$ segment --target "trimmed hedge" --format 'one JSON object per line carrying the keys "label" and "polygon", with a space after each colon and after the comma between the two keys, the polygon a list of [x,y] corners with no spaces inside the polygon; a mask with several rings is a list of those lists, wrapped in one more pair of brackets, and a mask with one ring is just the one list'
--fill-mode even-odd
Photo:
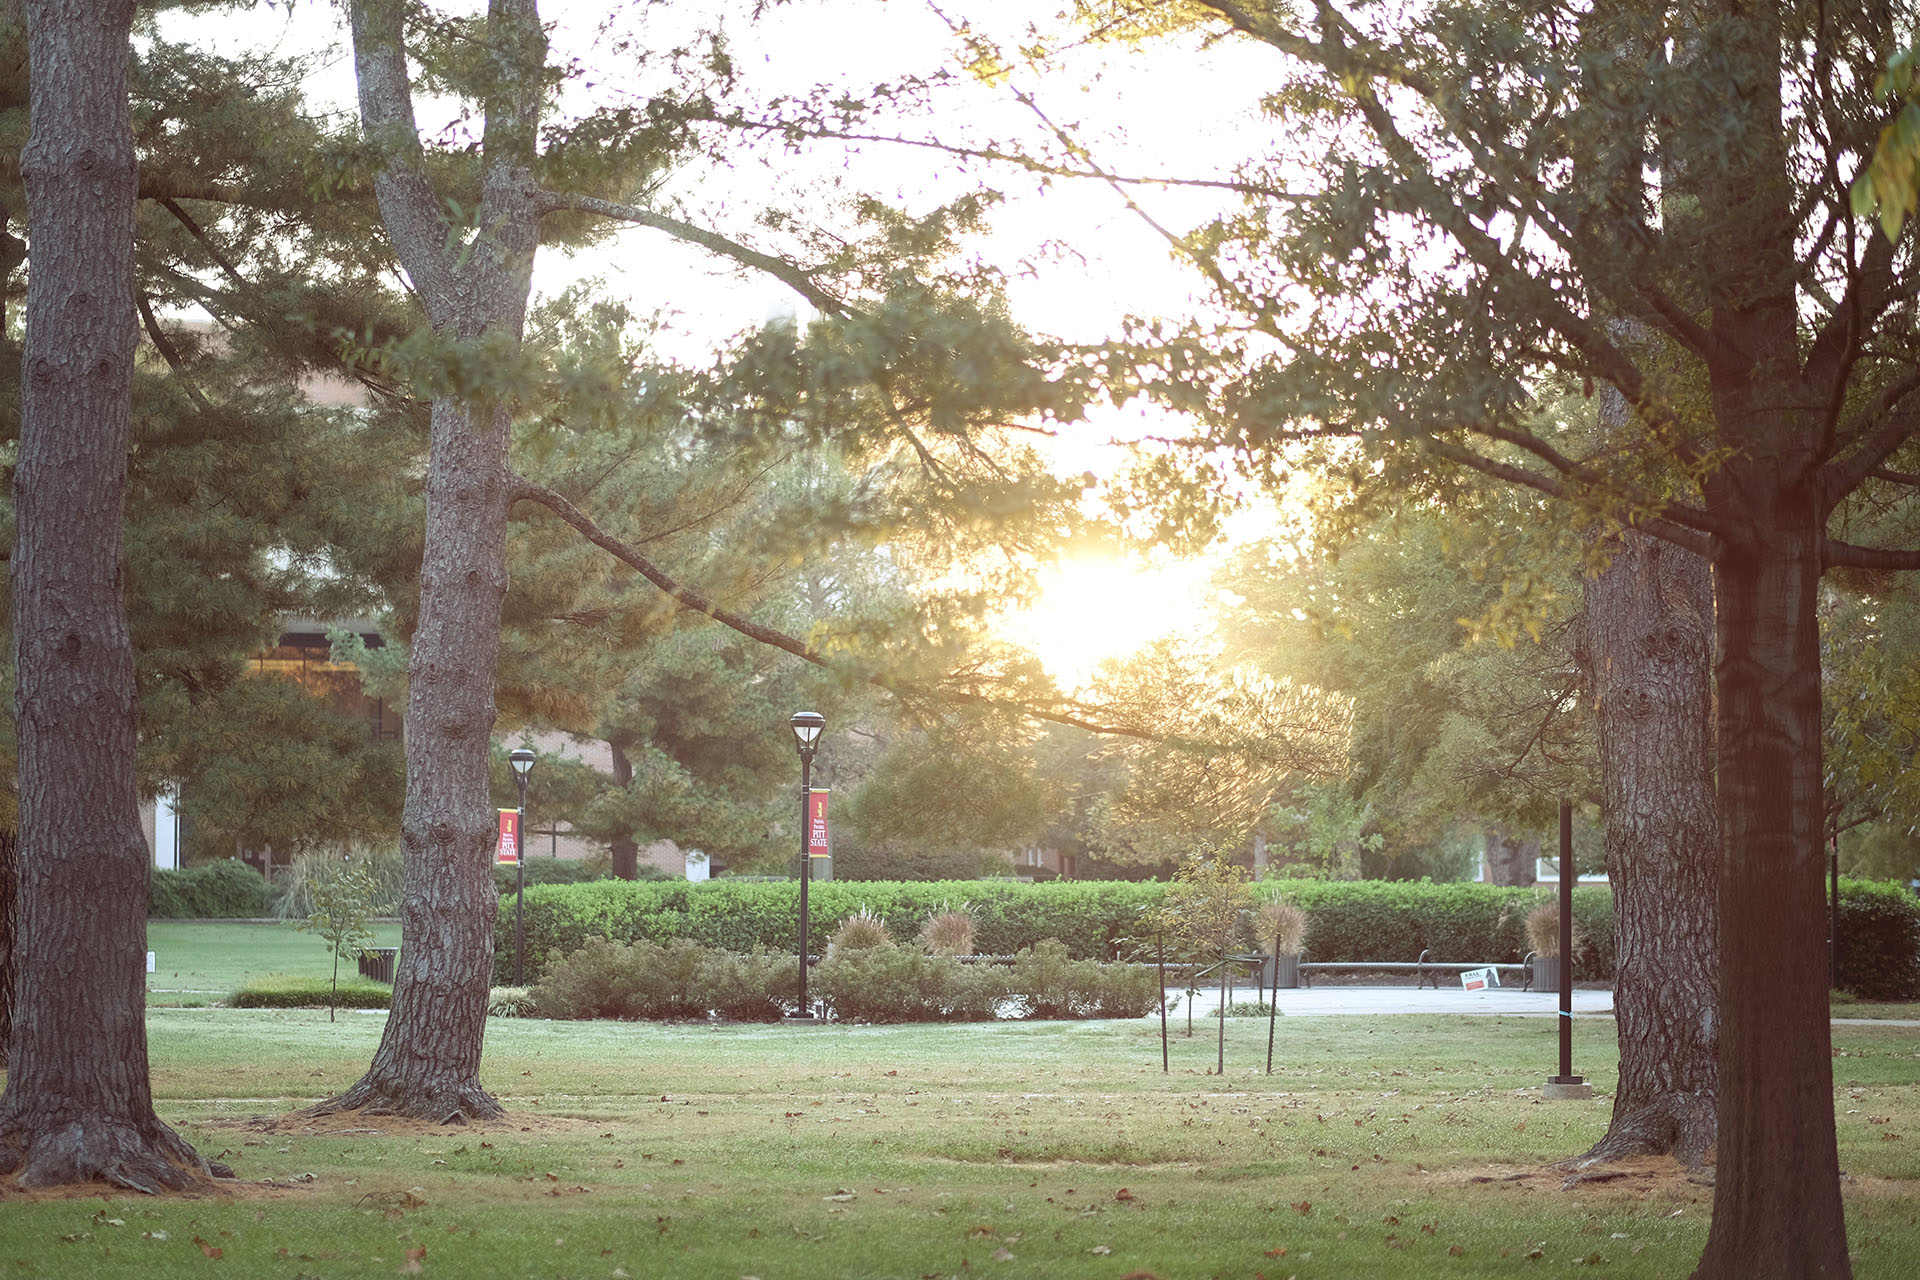
{"label": "trimmed hedge", "polygon": [[[1075,959],[1112,959],[1137,931],[1139,912],[1157,903],[1163,886],[1152,883],[1090,881],[1041,884],[978,880],[933,882],[818,882],[809,886],[810,943],[818,955],[837,922],[865,906],[884,919],[895,940],[913,939],[928,917],[948,907],[966,906],[976,923],[975,947],[981,953],[1008,955],[1052,937],[1064,942]],[[743,953],[758,949],[798,953],[798,881],[721,881],[600,881],[586,884],[529,887],[525,899],[527,972],[540,974],[557,956],[577,951],[593,938],[665,944],[681,938],[718,950]],[[510,980],[513,957],[513,901],[502,899],[496,943],[496,973]]]}
{"label": "trimmed hedge", "polygon": [[[1503,887],[1472,883],[1299,881],[1282,886],[1266,881],[1258,888],[1271,896],[1285,896],[1306,910],[1308,918],[1305,952],[1314,961],[1411,961],[1426,949],[1437,962],[1519,963],[1530,950],[1524,930],[1525,915],[1536,905],[1553,899],[1556,887]],[[1607,981],[1614,973],[1613,906],[1610,887],[1591,885],[1573,889],[1573,915],[1578,934],[1574,957],[1574,976],[1581,981]]]}
{"label": "trimmed hedge", "polygon": [[1837,923],[1838,963],[1837,987],[1861,998],[1872,1000],[1920,1000],[1920,900],[1895,885],[1842,880]]}
{"label": "trimmed hedge", "polygon": [[[1147,952],[1139,915],[1158,903],[1165,885],[1152,882],[1083,881],[1030,884],[1011,881],[837,882],[814,883],[809,890],[813,948],[822,953],[835,923],[865,906],[885,919],[893,938],[906,943],[942,905],[966,906],[977,922],[976,949],[1008,956],[1050,938],[1061,940],[1072,960],[1108,960]],[[1266,881],[1253,886],[1257,898],[1286,897],[1308,912],[1307,955],[1323,961],[1412,961],[1427,949],[1435,961],[1518,963],[1528,952],[1523,923],[1527,911],[1551,895],[1548,888],[1508,888],[1469,883]],[[559,955],[577,951],[593,938],[666,944],[679,938],[722,951],[794,953],[798,943],[797,881],[604,882],[528,889],[526,903],[528,970],[538,975]],[[1839,986],[1867,998],[1920,998],[1920,901],[1894,886],[1843,881]],[[1609,981],[1615,966],[1612,895],[1606,886],[1578,886],[1574,892],[1574,916],[1582,938],[1575,947],[1575,976],[1582,981]],[[509,976],[514,955],[511,899],[503,901],[496,944],[497,973]]]}
{"label": "trimmed hedge", "polygon": [[267,978],[251,982],[230,998],[229,1004],[235,1008],[278,1009],[334,1007],[344,1009],[386,1009],[390,1006],[391,989],[385,985],[356,978],[341,980],[336,997],[328,979],[284,978]]}
{"label": "trimmed hedge", "polygon": [[184,869],[156,869],[152,872],[149,917],[167,919],[202,919],[261,918],[271,914],[271,894],[266,880],[257,871],[237,859],[230,858]]}
{"label": "trimmed hedge", "polygon": [[[865,906],[884,918],[895,940],[911,940],[931,914],[964,904],[977,923],[975,949],[986,954],[1010,955],[1050,938],[1064,943],[1072,960],[1109,960],[1146,951],[1140,915],[1158,904],[1165,886],[1156,882],[1082,881],[1030,884],[1014,881],[867,882],[816,882],[809,889],[812,946],[818,955],[837,922]],[[602,882],[529,888],[526,895],[527,971],[537,975],[559,955],[576,952],[592,938],[665,944],[680,939],[725,951],[798,951],[798,883],[794,881]],[[1288,897],[1309,912],[1307,952],[1322,960],[1414,960],[1424,948],[1437,960],[1517,962],[1526,954],[1522,917],[1545,895],[1543,890],[1418,882],[1266,881],[1254,886],[1257,897]],[[1611,893],[1604,887],[1586,886],[1575,892],[1575,917],[1586,940],[1576,953],[1576,972],[1583,980],[1608,978],[1613,966]],[[495,967],[503,982],[511,972],[513,953],[512,901],[501,902]]]}

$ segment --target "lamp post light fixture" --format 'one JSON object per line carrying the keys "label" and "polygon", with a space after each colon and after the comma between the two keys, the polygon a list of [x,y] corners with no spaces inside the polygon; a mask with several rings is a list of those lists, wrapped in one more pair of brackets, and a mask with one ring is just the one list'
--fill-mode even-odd
{"label": "lamp post light fixture", "polygon": [[808,1023],[815,1021],[808,998],[809,958],[810,953],[808,889],[812,871],[808,827],[811,790],[811,766],[825,723],[824,717],[813,710],[794,713],[790,721],[801,763],[799,858],[800,862],[798,1008],[786,1021]]}
{"label": "lamp post light fixture", "polygon": [[526,799],[528,778],[537,758],[533,751],[524,746],[509,752],[508,759],[514,773],[518,791],[516,841],[516,889],[515,940],[516,948],[514,978],[514,986],[524,986],[524,877],[526,834]]}

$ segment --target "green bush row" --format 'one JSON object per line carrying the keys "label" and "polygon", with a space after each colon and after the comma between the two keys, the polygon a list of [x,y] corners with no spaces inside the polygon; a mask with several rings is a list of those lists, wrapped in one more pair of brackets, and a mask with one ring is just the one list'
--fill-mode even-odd
{"label": "green bush row", "polygon": [[388,986],[359,979],[341,980],[336,996],[328,979],[282,978],[267,978],[250,982],[230,998],[229,1003],[234,1008],[279,1009],[326,1007],[330,1004],[342,1009],[387,1009],[390,1003],[391,990]]}
{"label": "green bush row", "polygon": [[1842,881],[1837,924],[1838,977],[1834,985],[1861,998],[1876,1000],[1920,1000],[1920,899],[1894,885],[1866,882]]}
{"label": "green bush row", "polygon": [[[966,907],[976,922],[975,946],[983,954],[1009,955],[1050,937],[1064,942],[1075,959],[1112,959],[1139,930],[1139,914],[1159,901],[1161,886],[1147,882],[1059,882],[1040,885],[1009,881],[862,882],[833,881],[810,884],[811,951],[820,955],[836,923],[865,906],[884,919],[895,940],[911,941],[928,917],[947,907]],[[746,953],[758,948],[798,954],[798,881],[720,881],[700,883],[681,881],[609,881],[528,888],[525,899],[528,973],[538,974],[559,955],[577,951],[593,938],[664,943],[683,938],[719,950]],[[511,976],[513,955],[513,899],[502,899],[495,971],[502,982]]]}
{"label": "green bush row", "polygon": [[[865,906],[884,918],[895,940],[910,942],[928,917],[946,906],[965,906],[976,921],[976,950],[1008,956],[1049,938],[1061,940],[1072,960],[1148,959],[1153,941],[1142,916],[1159,902],[1165,885],[1151,882],[1054,882],[1034,885],[1010,881],[882,882],[820,882],[810,886],[811,948],[818,956],[837,922]],[[1307,911],[1306,954],[1322,961],[1411,961],[1427,950],[1435,961],[1517,963],[1531,950],[1523,925],[1528,910],[1552,896],[1547,888],[1506,888],[1473,883],[1266,881],[1252,887],[1255,898],[1287,897]],[[706,881],[606,882],[528,889],[526,905],[528,972],[537,975],[558,955],[578,950],[593,938],[665,944],[680,939],[727,952],[798,952],[798,883]],[[1838,987],[1868,998],[1920,998],[1920,900],[1895,886],[1850,881],[1842,882]],[[1615,967],[1612,894],[1605,885],[1575,888],[1575,976],[1582,981],[1610,981]],[[512,970],[512,902],[503,901],[495,956],[502,981]]]}
{"label": "green bush row", "polygon": [[[809,995],[838,1020],[852,1022],[980,1021],[1009,1016],[1046,1019],[1140,1017],[1154,1007],[1159,991],[1156,974],[1148,966],[1071,959],[1064,944],[1049,941],[1021,951],[1011,965],[968,963],[893,943],[830,955],[810,973]],[[732,1020],[771,1021],[797,1008],[798,955],[757,950],[743,954],[705,947],[682,937],[662,946],[644,940],[626,944],[596,938],[550,965],[528,994],[534,1013],[557,1018],[704,1018],[712,1014]]]}
{"label": "green bush row", "polygon": [[156,869],[152,872],[149,917],[175,919],[263,918],[271,913],[271,895],[266,880],[257,871],[237,859],[230,858],[184,869]]}
{"label": "green bush row", "polygon": [[[812,951],[820,955],[836,923],[865,906],[883,918],[896,941],[911,941],[929,916],[949,906],[966,908],[976,921],[975,947],[982,954],[1010,955],[1049,938],[1060,940],[1074,960],[1148,959],[1154,941],[1142,917],[1160,902],[1165,885],[1153,882],[1080,881],[1031,884],[1013,881],[885,882],[821,882],[809,886]],[[679,939],[742,954],[758,948],[798,954],[798,882],[608,882],[531,888],[525,894],[528,973],[538,974],[558,955],[578,950],[593,938],[663,944]],[[1306,950],[1315,960],[1414,960],[1427,949],[1435,960],[1517,962],[1528,952],[1522,922],[1527,910],[1547,897],[1545,890],[1418,882],[1266,882],[1254,886],[1254,898],[1287,896],[1309,912]],[[1613,969],[1611,894],[1605,887],[1585,886],[1575,893],[1575,918],[1584,940],[1576,949],[1576,973],[1583,979],[1606,979]],[[502,900],[495,969],[503,982],[512,971],[512,901]],[[1180,958],[1176,940],[1168,957]]]}
{"label": "green bush row", "polygon": [[[1282,884],[1262,882],[1260,892],[1293,900],[1308,914],[1305,955],[1319,961],[1411,961],[1427,950],[1435,962],[1518,963],[1531,951],[1523,923],[1529,910],[1554,898],[1555,887],[1503,887],[1472,883],[1302,881]],[[1575,927],[1574,968],[1576,980],[1609,981],[1614,972],[1613,905],[1609,886],[1576,886],[1572,895]]]}

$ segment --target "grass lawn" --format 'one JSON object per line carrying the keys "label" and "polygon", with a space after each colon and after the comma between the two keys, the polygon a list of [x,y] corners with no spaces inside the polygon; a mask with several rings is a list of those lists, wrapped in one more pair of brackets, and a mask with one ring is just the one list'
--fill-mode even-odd
{"label": "grass lawn", "polygon": [[[1658,1168],[1567,1190],[1542,1164],[1580,1151],[1605,1129],[1613,1067],[1610,1019],[1580,1022],[1574,1062],[1604,1093],[1592,1102],[1544,1103],[1538,1086],[1557,1063],[1552,1019],[1433,1016],[1282,1019],[1275,1075],[1260,1074],[1265,1023],[1231,1021],[1227,1075],[1211,1077],[1212,1037],[1175,1038],[1172,1074],[1160,1073],[1158,1036],[1147,1021],[880,1028],[727,1027],[494,1020],[482,1074],[512,1113],[500,1124],[447,1129],[358,1116],[317,1123],[288,1113],[352,1081],[370,1058],[385,1015],[156,1008],[148,1015],[156,1100],[164,1116],[246,1179],[281,1184],[198,1201],[8,1196],[0,1221],[0,1267],[23,1274],[100,1277],[385,1277],[397,1274],[560,1278],[1127,1277],[1545,1277],[1686,1275],[1703,1245],[1712,1192]],[[1849,1025],[1835,1028],[1836,1107],[1857,1276],[1920,1275],[1920,1029]]]}
{"label": "grass lawn", "polygon": [[[155,972],[147,975],[148,1005],[201,1006],[225,999],[247,982],[271,976],[330,978],[333,958],[327,944],[316,934],[299,932],[292,923],[256,924],[249,923],[153,920],[148,922],[147,947],[155,953]],[[390,947],[400,944],[398,923],[372,925],[375,946]],[[356,965],[342,962],[341,979],[358,976]]]}
{"label": "grass lawn", "polygon": [[1842,1019],[1907,1020],[1920,1020],[1920,1002],[1884,1002],[1864,1001],[1847,997],[1835,999],[1830,1006],[1833,1017]]}

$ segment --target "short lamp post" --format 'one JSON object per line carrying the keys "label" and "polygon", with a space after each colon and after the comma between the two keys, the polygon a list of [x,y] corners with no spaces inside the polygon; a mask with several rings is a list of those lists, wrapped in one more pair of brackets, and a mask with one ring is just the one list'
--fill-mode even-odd
{"label": "short lamp post", "polygon": [[508,758],[514,772],[518,795],[516,830],[516,864],[515,957],[514,986],[524,986],[524,883],[526,816],[526,799],[528,778],[537,758],[533,751],[522,746],[509,753]]}
{"label": "short lamp post", "polygon": [[793,1022],[814,1022],[808,996],[809,960],[810,953],[808,892],[811,875],[808,822],[811,791],[811,766],[824,726],[824,717],[812,710],[794,713],[790,721],[801,763],[799,856],[800,862],[798,1006],[796,1014],[786,1020]]}

